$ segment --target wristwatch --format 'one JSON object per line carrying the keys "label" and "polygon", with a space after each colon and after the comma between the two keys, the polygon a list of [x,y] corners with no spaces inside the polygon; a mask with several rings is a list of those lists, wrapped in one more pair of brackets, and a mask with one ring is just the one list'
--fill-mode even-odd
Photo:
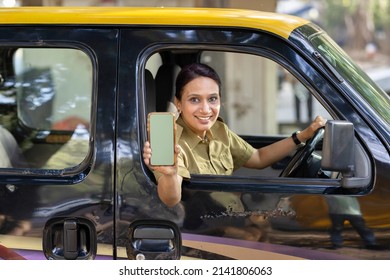
{"label": "wristwatch", "polygon": [[300,131],[297,131],[293,133],[292,136],[291,136],[295,144],[298,145],[305,144],[299,140],[297,136],[298,133],[300,133]]}

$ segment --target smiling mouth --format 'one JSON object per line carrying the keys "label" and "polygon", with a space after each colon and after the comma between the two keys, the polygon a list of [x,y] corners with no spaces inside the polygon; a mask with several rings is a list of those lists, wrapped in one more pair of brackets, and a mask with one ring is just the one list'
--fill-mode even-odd
{"label": "smiling mouth", "polygon": [[202,121],[207,121],[211,119],[213,117],[211,116],[206,116],[204,117],[196,116],[196,118]]}

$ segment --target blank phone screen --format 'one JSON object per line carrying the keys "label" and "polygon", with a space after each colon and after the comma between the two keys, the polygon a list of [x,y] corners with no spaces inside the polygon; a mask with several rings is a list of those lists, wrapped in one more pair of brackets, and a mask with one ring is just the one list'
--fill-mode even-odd
{"label": "blank phone screen", "polygon": [[165,165],[169,166],[174,165],[175,161],[174,155],[175,137],[175,119],[172,113],[156,113],[150,113],[148,117],[149,121],[149,140],[152,150],[151,165],[158,166]]}

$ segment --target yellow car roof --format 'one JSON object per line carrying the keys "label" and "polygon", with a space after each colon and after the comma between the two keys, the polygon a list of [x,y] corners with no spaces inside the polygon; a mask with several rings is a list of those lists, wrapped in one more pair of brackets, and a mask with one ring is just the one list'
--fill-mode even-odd
{"label": "yellow car roof", "polygon": [[271,13],[249,10],[206,8],[177,8],[113,7],[18,7],[16,8],[0,8],[0,25],[29,24],[53,24],[120,25],[148,25],[171,26],[210,26],[243,27],[264,30],[281,36],[287,38],[294,29],[309,22],[301,18],[282,14]]}

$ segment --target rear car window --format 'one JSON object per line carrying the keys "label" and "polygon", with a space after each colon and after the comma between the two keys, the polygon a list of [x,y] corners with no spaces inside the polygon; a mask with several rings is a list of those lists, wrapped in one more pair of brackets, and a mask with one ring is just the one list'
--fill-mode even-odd
{"label": "rear car window", "polygon": [[27,168],[62,169],[75,166],[81,163],[89,151],[89,144],[93,70],[91,59],[81,50],[65,48],[0,47],[1,56],[0,63],[1,78],[0,89],[0,123],[2,131],[0,145],[0,152],[5,159],[0,168]]}

